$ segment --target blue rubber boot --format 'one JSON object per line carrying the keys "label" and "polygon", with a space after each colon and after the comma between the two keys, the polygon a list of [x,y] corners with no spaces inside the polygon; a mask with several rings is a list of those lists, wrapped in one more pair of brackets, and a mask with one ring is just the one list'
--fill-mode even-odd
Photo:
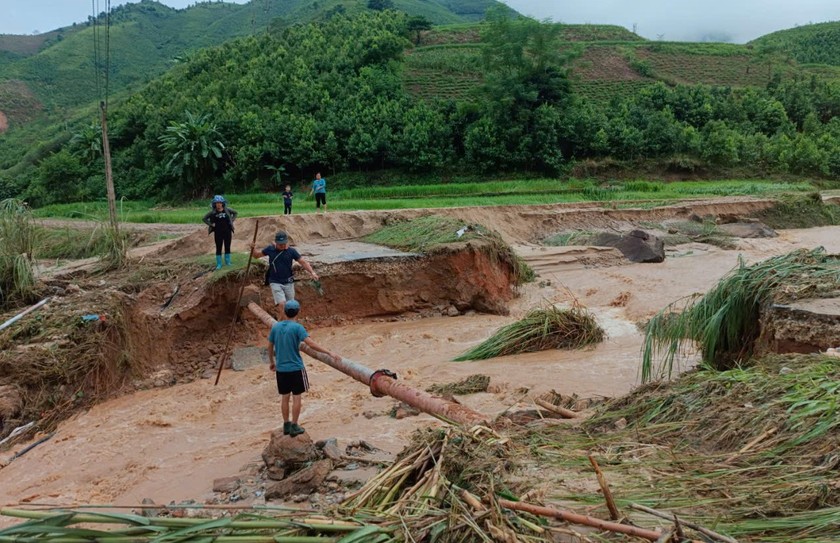
{"label": "blue rubber boot", "polygon": [[216,255],[216,268],[214,269],[218,270],[222,268],[222,256],[220,255]]}
{"label": "blue rubber boot", "polygon": [[231,255],[230,253],[226,253],[224,256],[225,265],[227,266],[231,266]]}

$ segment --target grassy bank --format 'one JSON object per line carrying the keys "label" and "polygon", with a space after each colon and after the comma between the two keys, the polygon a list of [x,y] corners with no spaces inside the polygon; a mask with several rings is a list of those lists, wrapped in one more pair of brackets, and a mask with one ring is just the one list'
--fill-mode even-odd
{"label": "grassy bank", "polygon": [[[596,201],[614,201],[626,206],[630,201],[640,201],[652,205],[686,198],[724,196],[776,196],[781,194],[814,191],[818,187],[808,182],[762,182],[737,180],[669,183],[644,181],[597,183],[586,180],[561,181],[548,179],[485,182],[356,188],[328,191],[329,210],[339,211],[404,209],[409,208],[440,208],[466,206],[531,205]],[[197,200],[174,206],[157,205],[151,201],[124,201],[120,204],[122,220],[128,222],[151,223],[198,223],[208,208],[209,200]],[[228,194],[231,205],[243,217],[265,216],[282,214],[283,207],[281,195],[273,193]],[[103,201],[45,206],[35,211],[37,217],[47,217],[104,220],[107,216],[107,204]],[[293,213],[311,213],[316,211],[313,199],[304,191],[298,191],[294,202]]]}

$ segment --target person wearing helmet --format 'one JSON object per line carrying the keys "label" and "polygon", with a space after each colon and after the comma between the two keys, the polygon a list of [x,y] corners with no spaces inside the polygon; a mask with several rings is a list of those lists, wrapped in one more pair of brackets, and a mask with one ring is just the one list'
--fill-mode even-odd
{"label": "person wearing helmet", "polygon": [[215,195],[211,202],[211,210],[204,217],[202,221],[208,225],[208,234],[213,232],[215,236],[216,254],[216,270],[221,269],[222,265],[222,247],[224,244],[224,261],[227,266],[231,266],[231,245],[232,235],[234,231],[234,221],[237,215],[235,210],[227,206],[227,201],[222,195]]}

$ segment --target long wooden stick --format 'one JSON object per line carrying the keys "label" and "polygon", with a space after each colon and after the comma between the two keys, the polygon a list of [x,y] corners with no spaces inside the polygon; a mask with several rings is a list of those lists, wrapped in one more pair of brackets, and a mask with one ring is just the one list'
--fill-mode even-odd
{"label": "long wooden stick", "polygon": [[[248,262],[245,271],[240,288],[229,333],[226,344],[221,356],[214,386],[218,385],[223,368],[227,358],[230,345],[234,332],[237,319],[239,314],[241,301],[246,283],[248,279],[252,258],[253,251],[249,250]],[[259,227],[259,218],[255,222],[253,241],[251,246],[255,246]]]}
{"label": "long wooden stick", "polygon": [[520,502],[514,502],[500,498],[499,505],[506,508],[525,512],[540,516],[557,518],[573,524],[589,526],[603,530],[638,537],[652,541],[657,541],[662,534],[661,532],[603,520],[596,518],[548,507],[543,507]]}
{"label": "long wooden stick", "polygon": [[[736,539],[720,534],[709,529],[681,518],[678,518],[680,523],[705,535],[712,539],[726,543],[739,543]],[[673,521],[676,516],[675,514],[654,509],[638,504],[633,503],[629,505],[630,508],[647,513],[660,518]]]}
{"label": "long wooden stick", "polygon": [[618,521],[621,517],[612,495],[612,494],[605,477],[597,462],[593,456],[589,455],[588,458],[595,471],[596,475],[607,505],[612,520]]}
{"label": "long wooden stick", "polygon": [[558,406],[539,398],[535,399],[536,404],[545,409],[560,415],[563,417],[568,419],[577,418],[578,414],[577,412]]}

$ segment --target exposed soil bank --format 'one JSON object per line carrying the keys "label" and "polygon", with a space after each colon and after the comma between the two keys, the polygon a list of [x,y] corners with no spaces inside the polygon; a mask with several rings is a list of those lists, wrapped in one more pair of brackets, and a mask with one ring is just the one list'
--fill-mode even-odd
{"label": "exposed soil bank", "polygon": [[[321,284],[320,293],[299,272],[295,295],[305,309],[301,316],[308,323],[344,323],[356,319],[388,316],[411,313],[437,316],[455,308],[457,313],[469,310],[499,314],[508,314],[507,304],[516,295],[513,285],[513,270],[508,263],[499,261],[489,243],[466,243],[443,247],[428,255],[409,255],[322,264],[317,266]],[[130,322],[129,329],[133,343],[142,346],[150,367],[170,369],[173,373],[163,381],[191,379],[213,366],[219,357],[236,309],[236,302],[241,281],[236,273],[216,282],[207,281],[209,276],[184,278],[152,287],[140,293],[127,312]],[[237,344],[247,344],[265,335],[260,323],[244,314],[235,335]],[[274,304],[269,288],[262,285],[263,275],[260,268],[255,268],[247,283],[259,293],[259,304],[274,315]],[[163,307],[177,289],[177,293],[167,307]]]}
{"label": "exposed soil bank", "polygon": [[[571,203],[536,206],[500,206],[343,212],[264,217],[258,219],[260,224],[259,246],[268,244],[276,230],[284,229],[289,233],[292,244],[303,244],[326,240],[356,239],[372,233],[390,222],[437,214],[443,214],[474,224],[480,224],[497,231],[508,244],[533,243],[561,230],[576,228],[617,228],[641,221],[660,221],[673,218],[724,214],[747,215],[772,206],[775,201],[767,199],[729,198],[694,201],[648,209],[637,208],[615,209],[599,203]],[[204,229],[175,242],[161,252],[161,256],[210,254],[214,249],[213,243]],[[233,246],[234,251],[246,252],[253,237],[255,218],[237,220]],[[620,202],[622,206],[633,202]]]}
{"label": "exposed soil bank", "polygon": [[840,298],[817,298],[800,300],[794,303],[783,305],[773,305],[763,313],[761,321],[762,330],[758,346],[759,350],[766,352],[785,353],[816,353],[840,346]]}

